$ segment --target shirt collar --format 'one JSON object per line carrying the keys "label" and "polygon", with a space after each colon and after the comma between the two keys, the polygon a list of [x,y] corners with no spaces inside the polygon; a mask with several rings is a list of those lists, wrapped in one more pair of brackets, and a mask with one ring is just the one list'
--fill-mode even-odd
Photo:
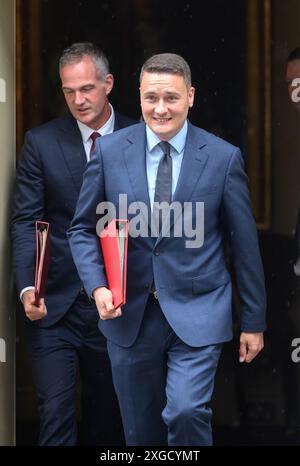
{"label": "shirt collar", "polygon": [[[183,150],[185,145],[187,134],[188,127],[187,122],[187,120],[185,120],[184,124],[180,131],[171,139],[168,141],[170,144],[176,151],[179,155]],[[161,142],[161,141],[156,134],[152,131],[148,125],[146,125],[146,131],[147,147],[150,153],[152,151],[155,146]]]}
{"label": "shirt collar", "polygon": [[86,143],[90,137],[93,132],[98,132],[103,136],[112,133],[114,128],[115,116],[113,108],[110,103],[109,105],[111,109],[111,114],[109,118],[105,123],[103,126],[96,130],[95,130],[84,124],[78,120],[76,120],[82,137],[83,142]]}

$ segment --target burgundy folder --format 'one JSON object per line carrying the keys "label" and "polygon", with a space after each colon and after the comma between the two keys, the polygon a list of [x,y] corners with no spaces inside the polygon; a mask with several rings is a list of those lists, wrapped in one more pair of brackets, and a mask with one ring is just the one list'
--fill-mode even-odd
{"label": "burgundy folder", "polygon": [[128,220],[118,219],[114,219],[104,228],[100,234],[100,241],[104,262],[106,275],[108,283],[108,287],[112,293],[113,297],[113,304],[116,309],[126,303],[126,289],[127,267],[128,232]]}
{"label": "burgundy folder", "polygon": [[36,221],[35,225],[36,241],[36,258],[35,281],[35,304],[38,305],[40,298],[44,298],[46,293],[47,279],[50,262],[50,223],[41,221]]}

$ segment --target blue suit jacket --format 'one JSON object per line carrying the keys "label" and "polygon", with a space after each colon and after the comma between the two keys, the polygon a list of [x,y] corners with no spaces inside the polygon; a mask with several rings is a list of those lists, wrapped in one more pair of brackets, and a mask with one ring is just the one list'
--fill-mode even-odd
{"label": "blue suit jacket", "polygon": [[[147,237],[129,238],[127,292],[127,302],[123,309],[123,317],[100,322],[101,329],[107,338],[124,347],[132,345],[138,333],[151,286],[154,279],[161,307],[169,323],[178,336],[189,345],[196,346],[215,344],[232,338],[232,303],[231,280],[225,263],[223,245],[226,233],[230,242],[242,306],[242,330],[249,332],[259,332],[265,330],[265,300],[264,277],[258,245],[256,227],[251,211],[246,175],[244,171],[243,160],[239,149],[207,132],[189,124],[186,145],[180,175],[173,201],[186,202],[204,202],[204,244],[197,248],[186,248],[186,237],[174,237],[172,224],[169,237]],[[120,193],[128,193],[128,203],[142,201],[150,208],[147,184],[145,153],[146,136],[143,122],[102,138],[97,144],[96,155],[86,171],[76,211],[69,234],[72,252],[78,270],[88,294],[106,281],[102,258],[98,239],[95,234],[97,204],[102,201],[109,201],[118,206]]]}
{"label": "blue suit jacket", "polygon": [[[83,173],[86,167],[86,156],[80,132],[76,120],[69,115],[51,121],[27,132],[17,172],[13,202],[11,222],[11,233],[13,252],[13,269],[18,292],[28,286],[34,285],[35,263],[35,240],[34,221],[39,220],[49,221],[51,225],[51,264],[48,278],[46,302],[48,313],[47,317],[39,321],[39,326],[49,326],[61,319],[75,300],[82,285],[75,267],[67,239],[66,232],[73,217],[83,178]],[[115,131],[136,122],[115,112]]]}

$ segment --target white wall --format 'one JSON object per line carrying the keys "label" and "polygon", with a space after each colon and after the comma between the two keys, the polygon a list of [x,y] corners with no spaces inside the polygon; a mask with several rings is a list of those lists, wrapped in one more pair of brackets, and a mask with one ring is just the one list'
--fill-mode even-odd
{"label": "white wall", "polygon": [[8,221],[11,187],[13,181],[15,168],[15,45],[15,0],[0,0],[0,445],[14,445],[15,441],[15,324],[14,320],[15,310],[15,304],[13,297],[12,274],[11,276],[8,228]]}

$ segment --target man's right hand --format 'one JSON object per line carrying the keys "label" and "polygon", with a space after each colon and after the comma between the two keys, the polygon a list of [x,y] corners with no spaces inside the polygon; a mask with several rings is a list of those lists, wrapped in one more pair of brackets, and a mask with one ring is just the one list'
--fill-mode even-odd
{"label": "man's right hand", "polygon": [[120,307],[115,309],[113,305],[113,297],[111,291],[105,287],[99,287],[94,290],[93,295],[95,300],[99,315],[101,320],[113,319],[121,316],[122,312]]}
{"label": "man's right hand", "polygon": [[39,320],[43,318],[47,315],[47,309],[45,303],[44,298],[39,299],[39,304],[37,307],[35,304],[35,294],[33,290],[29,290],[24,292],[22,299],[23,305],[27,318],[33,321]]}

